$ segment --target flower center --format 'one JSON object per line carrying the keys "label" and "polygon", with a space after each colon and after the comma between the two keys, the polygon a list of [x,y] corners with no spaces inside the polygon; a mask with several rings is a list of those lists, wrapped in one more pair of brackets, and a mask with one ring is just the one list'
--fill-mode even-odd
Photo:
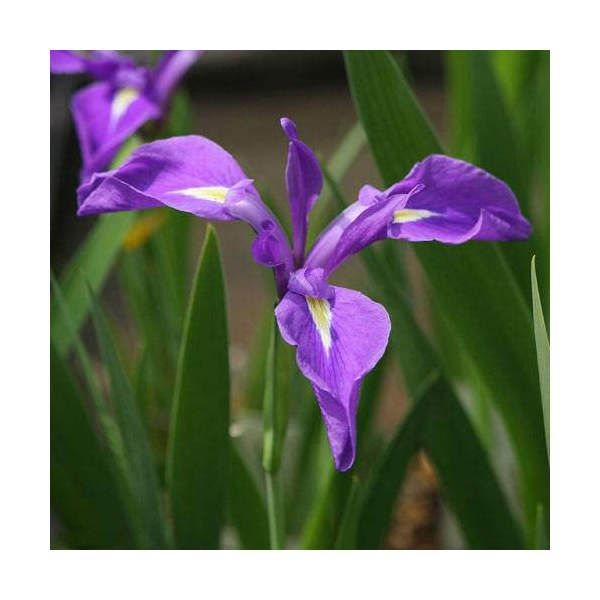
{"label": "flower center", "polygon": [[327,355],[331,346],[331,322],[332,316],[329,302],[325,299],[316,298],[312,296],[306,296],[306,300],[311,316],[319,334],[324,348]]}

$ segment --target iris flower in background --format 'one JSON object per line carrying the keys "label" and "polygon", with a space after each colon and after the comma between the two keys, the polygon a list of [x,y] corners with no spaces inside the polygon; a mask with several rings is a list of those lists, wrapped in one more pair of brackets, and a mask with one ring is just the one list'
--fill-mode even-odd
{"label": "iris flower in background", "polygon": [[289,141],[286,181],[293,223],[293,243],[291,249],[285,232],[233,157],[214,142],[198,136],[172,138],[140,146],[118,170],[96,175],[78,189],[79,215],[167,206],[210,220],[244,220],[258,233],[251,248],[255,261],[274,269],[279,298],[275,313],[281,335],[286,342],[297,347],[297,365],[312,385],[324,420],[336,468],[343,471],[353,466],[356,448],[356,414],[362,380],[377,363],[386,349],[391,323],[385,308],[357,291],[328,284],[329,277],[347,259],[374,242],[388,238],[456,244],[472,240],[519,240],[529,236],[532,228],[520,212],[516,197],[505,183],[473,165],[441,155],[433,155],[416,164],[403,180],[383,191],[367,185],[360,190],[358,198],[324,229],[307,255],[305,250],[309,212],[322,190],[322,173],[313,151],[299,139],[294,123],[287,118],[280,121]]}
{"label": "iris flower in background", "polygon": [[80,181],[85,182],[93,173],[105,169],[116,154],[124,141],[150,120],[157,119],[165,114],[170,95],[176,85],[201,52],[197,51],[165,51],[154,69],[138,66],[133,60],[114,51],[95,51],[83,52],[53,49],[50,53],[50,68],[52,73],[86,73],[98,81],[76,93],[72,100],[72,111],[81,148],[83,163]]}

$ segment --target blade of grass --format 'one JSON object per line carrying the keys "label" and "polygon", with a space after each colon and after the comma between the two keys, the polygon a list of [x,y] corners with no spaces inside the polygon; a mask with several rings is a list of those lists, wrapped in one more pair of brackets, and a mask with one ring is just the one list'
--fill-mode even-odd
{"label": "blade of grass", "polygon": [[[123,241],[128,231],[135,221],[136,215],[132,212],[101,215],[93,229],[64,270],[60,282],[69,314],[77,332],[87,317],[90,307],[90,301],[86,286],[86,280],[96,294],[101,289],[119,253]],[[69,349],[69,340],[68,327],[63,320],[63,313],[52,301],[51,306],[52,340],[61,355],[65,356]],[[141,144],[141,140],[134,135],[122,147],[111,168],[123,162],[132,151]]]}
{"label": "blade of grass", "polygon": [[531,279],[533,310],[533,317],[535,337],[537,353],[538,369],[540,391],[544,421],[546,445],[548,454],[550,446],[550,350],[548,337],[543,314],[537,282],[535,256],[533,256],[531,264]]}
{"label": "blade of grass", "polygon": [[[82,371],[87,390],[93,401],[103,434],[114,456],[115,461],[125,474],[126,471],[123,444],[118,427],[103,397],[88,354],[77,333],[70,317],[60,286],[51,272],[51,284],[57,309],[61,312],[62,320],[68,336],[67,342],[69,346],[73,346]],[[55,327],[53,321],[50,328]]]}
{"label": "blade of grass", "polygon": [[172,406],[167,463],[167,482],[170,498],[176,547],[183,549],[210,549],[219,547],[229,475],[230,455],[229,423],[230,413],[228,338],[225,287],[217,236],[212,226],[208,226],[189,300],[178,364],[175,391]]}
{"label": "blade of grass", "polygon": [[228,508],[232,524],[237,532],[243,548],[257,550],[270,549],[269,526],[265,503],[252,474],[248,468],[236,445],[232,442],[230,457],[230,470],[228,494]]}
{"label": "blade of grass", "polygon": [[62,537],[71,547],[95,549],[124,549],[137,547],[137,541],[129,513],[118,471],[111,466],[110,456],[98,438],[80,395],[66,365],[56,349],[51,344],[50,359],[50,495],[52,511],[58,516],[65,531]]}
{"label": "blade of grass", "polygon": [[358,530],[358,547],[363,548],[379,548],[382,543],[403,481],[411,458],[420,448],[425,449],[435,466],[443,488],[443,495],[458,519],[470,547],[495,549],[508,548],[517,549],[523,547],[523,541],[518,527],[514,521],[483,449],[464,411],[445,380],[438,377],[427,386],[422,396],[396,433],[375,469],[362,501]]}
{"label": "blade of grass", "polygon": [[271,549],[283,549],[285,545],[285,528],[282,483],[279,471],[283,441],[283,433],[281,427],[281,411],[285,410],[283,404],[284,399],[280,397],[277,379],[278,373],[278,335],[276,321],[272,316],[270,338],[265,367],[265,378],[263,404],[263,454],[262,463],[265,475],[267,499],[267,510],[269,526],[269,534]]}
{"label": "blade of grass", "polygon": [[148,441],[141,416],[112,339],[104,316],[91,288],[89,287],[90,307],[103,362],[109,381],[110,400],[120,431],[127,468],[128,477],[136,504],[136,515],[139,519],[138,528],[140,547],[152,549],[167,547],[167,532],[163,505]]}

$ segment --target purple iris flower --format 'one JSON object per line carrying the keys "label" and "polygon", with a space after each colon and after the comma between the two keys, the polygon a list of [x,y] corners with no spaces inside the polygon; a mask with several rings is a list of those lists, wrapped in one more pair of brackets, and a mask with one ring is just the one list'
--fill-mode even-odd
{"label": "purple iris flower", "polygon": [[520,212],[516,198],[508,186],[490,174],[470,164],[441,155],[433,155],[416,164],[403,180],[383,191],[367,185],[360,190],[358,198],[324,229],[306,256],[305,247],[309,212],[322,190],[322,173],[313,151],[299,139],[293,121],[282,119],[281,124],[289,140],[286,181],[293,222],[293,244],[291,249],[285,232],[233,157],[214,142],[199,136],[178,137],[140,146],[118,170],[96,175],[78,190],[79,215],[166,206],[207,219],[245,221],[258,233],[251,247],[255,261],[274,269],[279,298],[275,313],[281,335],[286,342],[297,347],[297,365],[312,385],[324,420],[336,468],[344,472],[352,466],[356,450],[356,415],[362,379],[376,365],[386,349],[391,323],[385,308],[357,291],[328,284],[328,279],[345,260],[374,242],[388,238],[456,244],[472,240],[511,240],[528,238],[532,228]]}
{"label": "purple iris flower", "polygon": [[168,100],[174,87],[201,52],[197,51],[165,51],[155,69],[139,66],[130,58],[113,51],[98,51],[80,52],[54,49],[50,54],[50,68],[52,73],[86,73],[97,80],[74,95],[72,101],[72,111],[81,147],[83,162],[81,177],[82,182],[86,181],[93,173],[105,169],[126,139],[150,120],[158,118],[165,114]]}

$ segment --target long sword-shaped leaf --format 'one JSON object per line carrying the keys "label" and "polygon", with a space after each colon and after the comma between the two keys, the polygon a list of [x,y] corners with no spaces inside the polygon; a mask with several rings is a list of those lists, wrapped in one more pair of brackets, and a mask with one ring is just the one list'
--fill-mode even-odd
{"label": "long sword-shaped leaf", "polygon": [[[84,242],[66,267],[60,279],[60,283],[71,320],[78,331],[88,315],[90,304],[90,299],[86,287],[86,281],[94,292],[98,292],[102,287],[116,259],[127,232],[135,221],[136,215],[132,211],[119,214],[101,215],[93,229],[87,236]],[[63,313],[56,304],[51,302],[52,340],[61,355],[65,355],[70,346],[69,326],[64,322]],[[141,143],[140,139],[134,136],[126,142],[112,165],[118,165]]]}
{"label": "long sword-shaped leaf", "polygon": [[444,497],[457,517],[465,536],[471,548],[516,549],[524,547],[519,530],[511,515],[485,453],[463,409],[444,379],[438,377],[424,393],[422,398],[399,428],[380,462],[368,487],[362,506],[358,532],[358,545],[362,548],[377,548],[381,545],[411,458],[421,448],[425,450],[435,466],[443,488]]}
{"label": "long sword-shaped leaf", "polygon": [[[549,469],[544,440],[543,419],[538,401],[533,333],[527,305],[497,244],[472,242],[458,247],[449,247],[433,243],[413,244],[414,249],[423,267],[443,315],[473,360],[499,408],[512,439],[520,465],[529,541],[534,536],[537,504],[549,505]],[[413,164],[429,154],[442,151],[435,135],[408,87],[397,64],[388,52],[346,52],[346,66],[353,96],[375,158],[387,186],[402,178]]]}
{"label": "long sword-shaped leaf", "polygon": [[229,483],[228,492],[228,506],[231,522],[237,533],[243,548],[257,550],[270,548],[267,514],[263,497],[253,476],[236,446],[233,442],[231,446]]}
{"label": "long sword-shaped leaf", "polygon": [[225,290],[219,247],[215,231],[208,226],[189,301],[180,352],[171,418],[167,465],[167,483],[170,496],[176,547],[185,549],[218,548],[223,521],[230,457],[229,422],[229,378],[228,337]]}
{"label": "long sword-shaped leaf", "polygon": [[61,526],[65,528],[62,538],[70,547],[96,549],[124,549],[137,547],[137,541],[123,492],[124,488],[107,449],[103,447],[95,432],[80,395],[66,365],[55,348],[51,345],[50,362],[51,383],[50,404],[50,430],[51,436],[50,459],[50,490],[52,511],[59,517]]}
{"label": "long sword-shaped leaf", "polygon": [[91,311],[104,365],[109,379],[110,400],[120,431],[128,476],[135,503],[139,539],[141,548],[165,548],[167,544],[166,522],[157,478],[144,425],[132,391],[125,374],[101,309],[91,289],[89,289]]}
{"label": "long sword-shaped leaf", "polygon": [[546,444],[549,454],[550,438],[550,350],[548,337],[538,288],[536,272],[535,255],[531,264],[531,278],[533,309],[533,317],[537,354],[540,391],[544,420]]}

